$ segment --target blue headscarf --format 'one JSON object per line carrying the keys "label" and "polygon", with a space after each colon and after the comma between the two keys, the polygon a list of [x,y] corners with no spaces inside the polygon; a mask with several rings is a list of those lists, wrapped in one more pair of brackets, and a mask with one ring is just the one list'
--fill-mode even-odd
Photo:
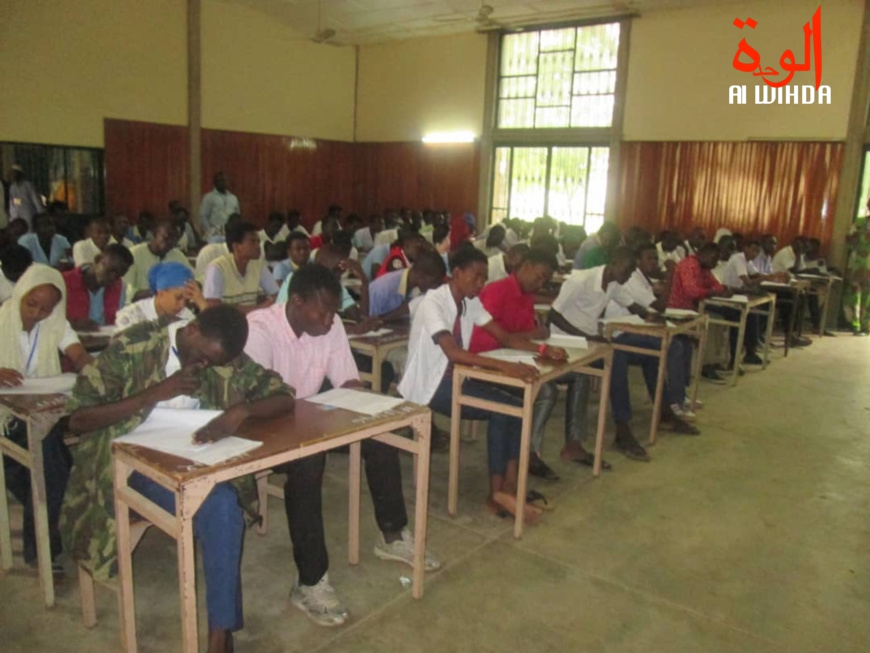
{"label": "blue headscarf", "polygon": [[165,262],[154,265],[149,271],[148,276],[149,285],[152,292],[156,292],[167,289],[181,287],[194,278],[193,271],[187,266],[178,262]]}

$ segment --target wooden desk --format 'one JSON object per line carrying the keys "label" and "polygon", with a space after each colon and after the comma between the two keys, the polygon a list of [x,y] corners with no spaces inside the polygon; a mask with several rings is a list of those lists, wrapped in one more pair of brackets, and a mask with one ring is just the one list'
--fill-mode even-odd
{"label": "wooden desk", "polygon": [[[692,369],[693,378],[690,393],[692,407],[697,399],[697,391],[703,359],[709,316],[700,314],[696,317],[680,320],[668,317],[668,322],[639,324],[623,323],[613,320],[604,325],[603,334],[611,343],[614,349],[658,358],[658,374],[653,405],[653,412],[650,425],[649,445],[655,445],[658,427],[660,420],[661,406],[667,363],[667,351],[675,336],[684,335],[698,340],[699,346]],[[655,337],[661,339],[661,347],[657,350],[631,346],[612,342],[613,332],[632,333]]]}
{"label": "wooden desk", "polygon": [[[448,512],[454,517],[457,513],[459,477],[459,461],[461,406],[470,406],[522,419],[522,429],[516,501],[517,505],[514,536],[520,538],[523,531],[523,516],[527,491],[530,450],[533,403],[542,385],[572,372],[581,373],[602,378],[595,449],[594,476],[600,476],[604,433],[609,393],[613,351],[610,345],[602,343],[589,343],[589,349],[568,349],[569,361],[561,363],[540,360],[537,365],[540,371],[538,379],[531,383],[490,370],[460,365],[454,366],[451,418],[451,438],[449,467]],[[523,389],[523,407],[518,407],[468,396],[462,394],[463,381],[471,379]],[[603,369],[590,367],[597,361],[603,361]]]}
{"label": "wooden desk", "polygon": [[[113,443],[115,509],[118,544],[119,586],[121,609],[120,617],[124,650],[130,653],[137,651],[130,522],[130,515],[133,510],[175,539],[177,543],[183,646],[184,653],[199,653],[197,620],[193,525],[194,515],[216,484],[272,468],[288,462],[350,444],[349,487],[349,563],[355,566],[359,561],[360,484],[361,476],[361,441],[369,437],[417,456],[415,520],[415,549],[412,596],[422,598],[428,503],[430,410],[408,402],[374,417],[337,409],[331,409],[302,400],[297,402],[295,413],[281,418],[245,422],[239,435],[264,442],[262,446],[239,459],[211,467],[192,467],[188,460],[127,444]],[[176,513],[171,515],[128,486],[129,476],[136,471],[175,493]],[[388,432],[409,425],[415,430],[415,440],[409,440]]]}
{"label": "wooden desk", "polygon": [[[750,296],[747,301],[736,301],[731,298],[716,297],[702,300],[699,305],[699,312],[704,313],[707,306],[717,306],[736,309],[740,312],[739,321],[735,322],[714,314],[708,314],[708,324],[715,324],[738,328],[737,348],[731,376],[731,386],[736,385],[739,371],[742,350],[747,318],[750,313],[767,315],[767,324],[763,357],[763,370],[768,364],[771,338],[775,316],[776,296],[772,294],[759,296]],[[767,305],[766,311],[759,308]]]}
{"label": "wooden desk", "polygon": [[813,294],[818,296],[823,304],[820,317],[820,325],[817,335],[823,336],[827,328],[827,322],[830,303],[830,297],[832,288],[835,283],[843,279],[832,275],[826,275],[804,274],[800,273],[796,275],[798,280],[809,282],[808,294]]}
{"label": "wooden desk", "polygon": [[[788,356],[795,329],[795,324],[798,324],[798,331],[802,333],[803,307],[803,303],[802,298],[811,286],[810,282],[793,279],[788,284],[765,282],[760,284],[763,289],[769,292],[780,293],[787,295],[786,303],[790,303],[792,307],[789,320],[786,326],[784,350],[784,357]],[[778,297],[778,301],[782,303],[782,299]]]}
{"label": "wooden desk", "polygon": [[407,347],[410,330],[410,325],[406,323],[389,323],[382,327],[390,329],[391,333],[373,337],[360,337],[350,336],[349,341],[351,349],[371,357],[372,361],[371,372],[367,373],[360,372],[361,380],[369,382],[372,390],[379,392],[381,387],[381,366],[389,352],[400,347]]}
{"label": "wooden desk", "polygon": [[65,408],[68,397],[63,394],[0,395],[0,405],[11,411],[13,415],[27,424],[28,442],[27,449],[22,448],[5,437],[0,436],[0,553],[3,569],[12,568],[11,537],[3,456],[9,456],[30,470],[31,488],[36,535],[38,570],[46,607],[52,607],[55,602],[50,545],[42,442],[60,418],[67,414]]}

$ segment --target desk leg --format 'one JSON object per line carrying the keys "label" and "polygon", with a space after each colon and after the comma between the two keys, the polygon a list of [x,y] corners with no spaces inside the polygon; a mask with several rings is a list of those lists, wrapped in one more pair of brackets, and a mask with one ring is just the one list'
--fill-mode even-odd
{"label": "desk leg", "polygon": [[459,481],[458,477],[460,457],[459,455],[460,439],[461,409],[459,402],[463,379],[458,371],[454,370],[451,415],[451,424],[449,462],[448,501],[448,513],[452,516],[457,515],[458,501],[458,491]]}
{"label": "desk leg", "polygon": [[6,489],[4,458],[2,448],[0,448],[0,563],[5,571],[12,568],[11,529],[9,514],[8,499]]}
{"label": "desk leg", "polygon": [[786,337],[784,349],[784,358],[788,356],[790,348],[790,344],[793,336],[796,319],[796,315],[799,309],[797,293],[792,295],[791,304],[791,312],[786,331]]}
{"label": "desk leg", "polygon": [[115,458],[114,465],[114,471],[116,538],[119,574],[118,578],[119,588],[119,624],[123,650],[127,653],[137,653],[137,645],[134,592],[133,587],[132,546],[130,527],[130,508],[120,497],[119,489],[128,487],[128,480],[132,470]]}
{"label": "desk leg", "polygon": [[34,417],[28,420],[28,445],[31,455],[31,464],[30,471],[37,551],[37,557],[40,581],[42,585],[45,603],[46,607],[53,607],[55,599],[53,581],[49,531],[46,497],[46,489],[42,443],[50,428],[43,420]]}
{"label": "desk leg", "polygon": [[667,364],[667,354],[670,338],[666,335],[661,338],[661,349],[658,356],[658,369],[656,386],[653,404],[653,412],[651,417],[649,441],[649,445],[655,445],[660,420],[662,399],[665,382],[665,372]]}
{"label": "desk leg", "polygon": [[198,638],[198,624],[196,586],[195,548],[193,528],[193,519],[197,511],[207,497],[212,487],[209,481],[185,485],[176,495],[176,517],[179,529],[177,543],[179,585],[180,589],[183,653],[199,653]]}
{"label": "desk leg", "polygon": [[609,400],[613,353],[611,349],[604,359],[604,365],[603,374],[600,392],[599,407],[599,411],[595,447],[595,459],[593,469],[593,475],[596,477],[600,476],[603,451],[603,443],[606,424],[607,407]]}
{"label": "desk leg", "polygon": [[742,361],[743,353],[743,341],[745,337],[746,324],[749,312],[748,307],[742,307],[735,350],[731,383],[732,387],[736,385],[739,374],[740,365]]}
{"label": "desk leg", "polygon": [[771,342],[776,315],[776,300],[775,296],[771,296],[771,301],[768,310],[764,352],[763,363],[763,370],[769,365]]}
{"label": "desk leg", "polygon": [[349,468],[349,565],[359,565],[360,521],[360,495],[361,473],[361,442],[357,441],[350,445]]}
{"label": "desk leg", "polygon": [[823,337],[827,328],[827,323],[831,289],[832,287],[832,281],[828,280],[824,290],[824,294],[819,293],[819,296],[822,300],[824,302],[820,318],[820,327],[818,331],[818,336]]}
{"label": "desk leg", "polygon": [[524,522],[523,518],[526,500],[528,480],[528,471],[531,441],[531,431],[533,419],[533,399],[537,394],[540,386],[536,383],[532,385],[527,384],[524,389],[523,404],[523,413],[517,483],[516,510],[514,530],[514,537],[518,539],[522,537]]}
{"label": "desk leg", "polygon": [[431,413],[414,418],[412,425],[417,443],[417,450],[414,456],[417,461],[416,472],[415,529],[415,542],[412,596],[416,599],[422,598],[425,572],[425,555],[427,535],[428,501],[430,462]]}
{"label": "desk leg", "polygon": [[379,351],[376,349],[372,354],[372,390],[377,393],[381,393],[381,366],[382,358]]}
{"label": "desk leg", "polygon": [[696,353],[696,358],[693,367],[693,375],[691,391],[691,405],[694,411],[703,364],[703,361],[706,345],[708,325],[706,323],[699,329],[698,338],[698,345]]}

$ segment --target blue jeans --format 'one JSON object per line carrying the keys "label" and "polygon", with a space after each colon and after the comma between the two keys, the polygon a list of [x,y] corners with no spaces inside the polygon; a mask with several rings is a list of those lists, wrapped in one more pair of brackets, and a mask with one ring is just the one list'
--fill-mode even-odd
{"label": "blue jeans", "polygon": [[[461,417],[465,419],[488,421],[487,434],[488,462],[490,475],[504,476],[509,461],[518,461],[520,451],[522,423],[521,419],[468,406],[461,406]],[[462,390],[465,395],[518,407],[522,407],[522,400],[507,390],[494,385],[473,380],[465,380]],[[429,404],[431,410],[452,418],[452,389],[453,383],[451,375],[445,375]]]}
{"label": "blue jeans", "polygon": [[[641,367],[647,389],[650,397],[654,397],[656,388],[658,371],[658,358],[638,353],[615,350],[613,357],[610,396],[614,422],[629,422],[631,418],[631,408],[628,377],[628,365],[637,365]],[[684,360],[684,347],[673,340],[667,351],[667,365],[668,381],[662,393],[667,405],[677,403],[682,404],[685,398],[686,379],[686,368]],[[635,347],[656,350],[661,349],[661,338],[630,333],[623,333],[614,339],[614,342]]]}
{"label": "blue jeans", "polygon": [[546,425],[558,399],[558,392],[557,383],[564,383],[568,385],[566,401],[565,426],[565,442],[582,441],[586,439],[587,431],[587,406],[590,386],[588,375],[576,373],[569,373],[555,381],[543,384],[534,403],[534,412],[532,432],[532,451],[541,456]]}
{"label": "blue jeans", "polygon": [[[205,576],[209,629],[240,630],[243,626],[240,565],[245,524],[236,489],[228,483],[221,483],[214,487],[193,518],[194,535],[200,545]],[[165,510],[175,514],[175,499],[173,493],[138,473],[130,476],[129,486]]]}

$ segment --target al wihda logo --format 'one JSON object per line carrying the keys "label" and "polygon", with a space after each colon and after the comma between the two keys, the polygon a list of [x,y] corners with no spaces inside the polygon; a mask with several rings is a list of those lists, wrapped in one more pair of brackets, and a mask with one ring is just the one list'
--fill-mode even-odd
{"label": "al wihda logo", "polygon": [[[831,104],[831,86],[821,85],[822,73],[821,5],[810,20],[803,26],[804,40],[804,58],[802,63],[798,63],[792,50],[787,48],[780,57],[778,70],[770,66],[762,67],[760,54],[743,37],[731,64],[736,70],[762,78],[764,84],[754,85],[754,104]],[[747,104],[747,85],[731,85],[729,89],[729,104]],[[815,86],[790,84],[795,72],[805,72],[814,70]],[[744,21],[737,17],[732,24],[741,30],[747,27],[754,30],[759,23],[749,17]]]}

